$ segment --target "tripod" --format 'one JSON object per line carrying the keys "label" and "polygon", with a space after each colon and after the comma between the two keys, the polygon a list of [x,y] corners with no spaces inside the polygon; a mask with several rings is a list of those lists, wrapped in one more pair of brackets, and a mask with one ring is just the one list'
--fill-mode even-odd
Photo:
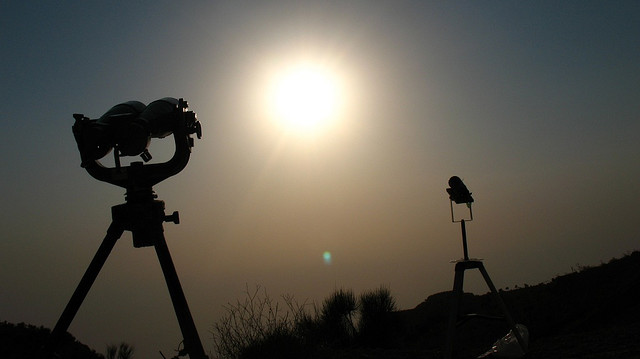
{"label": "tripod", "polygon": [[[451,359],[453,355],[454,338],[457,325],[458,325],[460,299],[463,293],[464,272],[469,269],[478,269],[481,273],[492,294],[494,299],[500,308],[509,327],[514,334],[524,354],[526,351],[526,345],[519,331],[504,302],[495,287],[489,275],[480,259],[470,259],[468,255],[465,220],[460,220],[461,226],[464,257],[463,259],[456,261],[454,283],[451,299],[450,312],[448,324],[447,334],[444,351],[444,359]],[[457,222],[454,220],[453,207],[453,201],[451,201],[452,222]],[[473,212],[472,214],[470,203],[467,204],[472,221],[473,219]]]}
{"label": "tripod", "polygon": [[127,191],[126,203],[118,205],[112,207],[112,221],[102,242],[52,332],[49,353],[53,353],[62,335],[66,332],[115,244],[125,230],[132,231],[134,248],[154,246],[167,284],[174,309],[184,340],[185,351],[191,359],[207,359],[184,294],[163,233],[163,222],[179,223],[178,211],[170,215],[165,215],[165,206],[163,201],[158,200],[151,187]]}

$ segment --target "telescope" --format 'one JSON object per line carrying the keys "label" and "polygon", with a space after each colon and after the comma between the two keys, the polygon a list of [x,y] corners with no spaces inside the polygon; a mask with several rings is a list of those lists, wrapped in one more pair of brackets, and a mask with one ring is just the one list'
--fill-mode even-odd
{"label": "telescope", "polygon": [[[165,179],[178,173],[187,165],[193,145],[193,140],[190,135],[195,134],[201,139],[202,130],[194,112],[187,110],[188,105],[185,100],[167,97],[153,102],[146,106],[138,101],[130,101],[116,105],[99,118],[92,120],[81,114],[74,114],[75,121],[73,132],[81,157],[81,166],[87,170],[90,175],[99,180],[126,188],[128,196],[138,188],[145,187],[149,188]],[[152,138],[163,138],[172,134],[174,135],[175,152],[172,158],[164,163],[145,164],[153,158],[148,150]],[[132,162],[130,166],[121,166],[121,156],[140,156],[144,162]],[[106,167],[99,161],[113,150],[115,167]]]}
{"label": "telescope", "polygon": [[448,181],[450,188],[445,189],[450,196],[450,200],[458,204],[462,204],[464,203],[469,204],[475,202],[466,186],[458,176],[452,176]]}
{"label": "telescope", "polygon": [[[126,189],[125,198],[126,202],[112,207],[112,222],[105,237],[54,328],[46,352],[55,357],[58,342],[70,325],[116,242],[126,230],[132,233],[134,247],[154,247],[164,275],[186,348],[180,353],[188,354],[191,359],[207,359],[184,294],[164,236],[163,222],[179,223],[178,211],[165,216],[165,203],[157,198],[152,187],[163,180],[180,172],[188,163],[194,142],[191,135],[202,136],[201,126],[194,112],[187,110],[188,105],[185,100],[166,97],[146,105],[138,101],[129,101],[114,106],[98,119],[91,119],[81,114],[73,114],[75,121],[72,129],[81,156],[81,165],[94,178]],[[176,151],[170,159],[162,163],[146,163],[153,159],[148,149],[152,138],[164,138],[173,134]],[[133,161],[127,167],[120,164],[123,156],[139,156],[143,161]],[[114,166],[109,168],[99,161],[112,152],[114,156]]]}
{"label": "telescope", "polygon": [[[470,258],[468,252],[466,226],[465,223],[473,220],[472,204],[474,200],[468,188],[458,176],[452,176],[448,181],[449,188],[445,190],[449,194],[452,222],[459,222],[461,226],[463,250],[463,259],[452,261],[456,263],[455,270],[454,284],[451,296],[450,312],[449,316],[447,333],[443,355],[443,359],[452,359],[454,351],[454,342],[456,327],[464,321],[469,318],[505,319],[511,331],[516,338],[523,355],[527,352],[527,344],[522,335],[490,277],[481,260],[476,258]],[[459,313],[461,298],[463,294],[464,272],[470,269],[479,269],[496,302],[503,313],[504,317],[499,317],[476,314],[470,314],[463,316],[462,321]],[[469,218],[456,220],[456,216],[454,216],[454,202],[457,204],[465,204],[468,210]]]}

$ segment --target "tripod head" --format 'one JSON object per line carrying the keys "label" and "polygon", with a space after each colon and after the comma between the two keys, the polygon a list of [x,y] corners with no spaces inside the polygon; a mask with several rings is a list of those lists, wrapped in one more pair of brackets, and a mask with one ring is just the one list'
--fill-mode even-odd
{"label": "tripod head", "polygon": [[[132,195],[139,189],[148,189],[167,178],[180,172],[187,165],[194,142],[190,135],[196,134],[199,139],[202,135],[201,127],[194,112],[187,111],[188,103],[184,100],[167,97],[153,102],[147,106],[137,101],[131,101],[116,105],[98,119],[90,119],[81,114],[74,114],[75,122],[72,129],[81,155],[81,165],[92,177],[127,189],[127,194]],[[173,133],[175,144],[175,153],[171,159],[163,163],[146,164],[151,158],[148,147],[152,138],[163,138]],[[134,162],[129,166],[120,166],[120,156],[139,156],[144,162]],[[113,150],[115,166],[111,168],[103,166],[100,160]]]}

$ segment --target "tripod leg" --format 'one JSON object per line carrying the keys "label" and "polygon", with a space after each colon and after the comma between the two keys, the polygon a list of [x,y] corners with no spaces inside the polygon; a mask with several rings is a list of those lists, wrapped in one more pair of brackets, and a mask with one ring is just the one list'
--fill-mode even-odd
{"label": "tripod leg", "polygon": [[184,339],[185,347],[190,359],[208,359],[205,353],[190,311],[168,248],[164,236],[160,236],[156,241],[155,246],[156,252],[166,281],[177,318]]}
{"label": "tripod leg", "polygon": [[480,264],[479,269],[482,275],[490,289],[495,299],[499,305],[502,311],[505,316],[507,323],[514,334],[523,352],[526,353],[526,346],[524,341],[520,333],[517,329],[515,322],[511,316],[506,305],[499,294],[491,280],[486,270],[482,264]]}
{"label": "tripod leg", "polygon": [[51,334],[49,353],[54,351],[61,337],[68,329],[101,269],[114,246],[123,233],[124,229],[116,223],[112,222],[103,241],[91,262],[54,328]]}
{"label": "tripod leg", "polygon": [[465,268],[457,263],[455,270],[454,286],[451,295],[450,312],[447,332],[445,352],[444,351],[445,359],[451,359],[453,355],[453,347],[455,332],[458,316],[460,298],[463,292],[464,272]]}

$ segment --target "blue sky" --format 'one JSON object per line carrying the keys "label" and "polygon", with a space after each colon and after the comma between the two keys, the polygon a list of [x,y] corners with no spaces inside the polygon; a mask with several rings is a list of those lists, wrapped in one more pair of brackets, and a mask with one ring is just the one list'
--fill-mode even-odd
{"label": "blue sky", "polygon": [[[360,292],[386,284],[403,308],[413,308],[429,295],[451,288],[454,268],[447,261],[461,256],[460,227],[451,223],[446,187],[449,176],[460,175],[475,195],[474,220],[467,226],[471,254],[484,259],[497,287],[539,283],[566,272],[575,264],[595,264],[637,249],[640,106],[640,3],[632,1],[448,2],[401,1],[145,2],[5,2],[0,4],[1,151],[2,237],[0,244],[0,319],[53,327],[105,233],[110,220],[110,207],[124,201],[122,189],[92,179],[82,168],[71,130],[73,112],[96,118],[121,101],[138,100],[147,103],[166,96],[184,97],[203,125],[204,138],[196,143],[188,168],[154,188],[170,212],[180,210],[181,225],[165,224],[165,234],[205,346],[213,347],[207,331],[223,312],[222,305],[242,297],[245,286],[262,285],[274,296],[289,293],[299,298],[319,301],[340,286]],[[126,233],[114,250],[69,331],[100,352],[107,343],[124,340],[135,345],[141,358],[172,350],[181,338],[155,254],[151,249],[134,249]],[[311,139],[288,135],[268,121],[261,101],[268,72],[300,57],[330,66],[349,86],[349,101],[336,128]],[[480,281],[469,280],[469,290],[484,291]],[[323,261],[324,251],[333,253],[330,266]]]}

